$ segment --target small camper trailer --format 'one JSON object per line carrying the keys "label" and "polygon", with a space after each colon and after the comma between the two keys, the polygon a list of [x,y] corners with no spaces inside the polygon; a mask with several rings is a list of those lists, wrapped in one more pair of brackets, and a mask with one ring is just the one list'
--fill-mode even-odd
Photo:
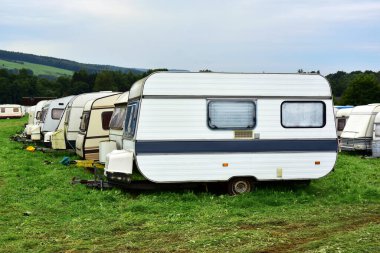
{"label": "small camper trailer", "polygon": [[[56,131],[57,128],[62,118],[62,116],[68,104],[74,97],[75,96],[68,96],[66,97],[60,98],[52,100],[51,100],[49,104],[46,104],[47,109],[42,122],[43,124],[41,128],[42,135],[48,132]],[[45,107],[44,106],[43,113],[45,109]]]}
{"label": "small camper trailer", "polygon": [[109,140],[105,141],[101,141],[99,145],[99,163],[105,163],[106,159],[106,155],[114,150],[118,150],[122,149],[122,145],[123,127],[125,120],[127,104],[128,100],[129,92],[125,92],[119,96],[114,105],[115,107],[110,121],[109,128]]}
{"label": "small camper trailer", "polygon": [[29,119],[28,123],[25,128],[25,131],[27,136],[31,136],[32,134],[32,129],[34,133],[35,131],[35,137],[33,138],[37,138],[37,131],[38,133],[40,132],[39,123],[41,119],[41,113],[42,107],[48,102],[47,100],[43,100],[39,102],[34,106],[33,119]]}
{"label": "small camper trailer", "polygon": [[110,91],[102,91],[100,92],[86,93],[78,95],[68,104],[67,111],[65,116],[64,129],[64,136],[69,148],[75,149],[76,145],[75,146],[76,139],[78,134],[81,121],[81,117],[86,103],[91,100],[102,97],[108,94],[110,95],[114,93]]}
{"label": "small camper trailer", "polygon": [[21,118],[23,115],[21,106],[16,104],[4,104],[0,105],[0,119],[15,118]]}
{"label": "small camper trailer", "polygon": [[335,116],[336,116],[336,123],[338,139],[340,137],[343,130],[345,126],[351,112],[353,108],[341,108],[343,109],[338,109]]}
{"label": "small camper trailer", "polygon": [[120,95],[120,93],[111,93],[113,94],[108,94],[103,97],[91,100],[86,103],[81,119],[80,130],[77,137],[76,142],[76,153],[81,157],[88,160],[99,160],[99,143],[102,141],[109,140],[109,125],[114,108],[114,104],[117,99]]}
{"label": "small camper trailer", "polygon": [[129,182],[135,166],[145,178],[156,183],[210,182],[221,181],[228,182],[229,192],[233,194],[248,192],[252,189],[254,181],[283,180],[307,180],[320,178],[328,174],[333,168],[336,160],[338,148],[332,97],[329,83],[324,77],[314,74],[257,74],[157,72],[135,83],[130,90],[123,136],[123,150],[115,150],[107,155],[104,175],[111,181]]}
{"label": "small camper trailer", "polygon": [[372,149],[373,131],[374,121],[377,113],[380,112],[380,104],[370,104],[368,105],[356,106],[351,112],[348,120],[341,135],[340,146],[341,150],[348,151],[356,151],[354,150],[363,151],[371,151]]}

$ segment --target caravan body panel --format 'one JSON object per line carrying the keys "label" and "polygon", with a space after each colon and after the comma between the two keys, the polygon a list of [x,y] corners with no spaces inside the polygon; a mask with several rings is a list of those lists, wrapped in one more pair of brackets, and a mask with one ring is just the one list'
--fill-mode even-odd
{"label": "caravan body panel", "polygon": [[112,94],[112,92],[100,92],[86,93],[78,95],[68,104],[67,112],[65,117],[64,128],[65,138],[69,148],[75,149],[75,143],[79,130],[81,119],[85,104],[89,101],[98,98],[108,95]]}
{"label": "caravan body panel", "polygon": [[82,121],[80,127],[80,131],[78,134],[76,141],[76,153],[85,159],[90,160],[99,160],[99,143],[102,141],[109,141],[109,124],[114,108],[114,104],[117,99],[120,95],[120,93],[107,93],[102,97],[91,100],[86,103],[82,116]]}
{"label": "caravan body panel", "polygon": [[65,97],[52,100],[51,101],[47,109],[47,112],[43,121],[43,125],[41,129],[42,134],[43,133],[56,131],[60,122],[62,121],[64,112],[66,110],[68,103],[76,96],[69,96]]}

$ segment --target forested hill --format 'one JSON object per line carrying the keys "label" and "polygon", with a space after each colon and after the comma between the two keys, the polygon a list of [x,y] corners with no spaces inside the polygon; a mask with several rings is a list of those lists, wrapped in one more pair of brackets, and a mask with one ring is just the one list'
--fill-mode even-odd
{"label": "forested hill", "polygon": [[95,73],[106,70],[109,71],[119,71],[123,73],[131,72],[135,74],[140,74],[146,71],[146,69],[128,68],[120,67],[109,65],[86,64],[64,59],[55,58],[53,57],[41,56],[30,54],[0,50],[0,59],[10,61],[26,62],[44,65],[73,71],[85,70],[90,73]]}

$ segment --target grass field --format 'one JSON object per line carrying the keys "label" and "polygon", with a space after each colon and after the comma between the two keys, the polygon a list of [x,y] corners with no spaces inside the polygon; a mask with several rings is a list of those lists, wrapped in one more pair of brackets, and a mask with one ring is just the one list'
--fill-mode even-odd
{"label": "grass field", "polygon": [[62,69],[44,65],[37,64],[26,62],[17,62],[2,60],[0,58],[0,68],[13,69],[23,69],[23,68],[32,70],[35,75],[39,75],[60,76],[66,75],[71,76],[73,73],[73,71]]}
{"label": "grass field", "polygon": [[362,159],[359,155],[340,154],[335,170],[325,178],[314,181],[308,186],[300,186],[288,184],[261,184],[253,193],[232,197],[203,190],[194,191],[143,191],[130,193],[115,189],[104,191],[89,189],[82,185],[71,185],[70,181],[73,176],[92,177],[82,169],[60,165],[59,161],[64,154],[57,154],[37,152],[31,153],[22,149],[22,144],[10,141],[8,137],[20,129],[26,119],[0,120],[0,252],[264,252],[380,252],[380,159]]}

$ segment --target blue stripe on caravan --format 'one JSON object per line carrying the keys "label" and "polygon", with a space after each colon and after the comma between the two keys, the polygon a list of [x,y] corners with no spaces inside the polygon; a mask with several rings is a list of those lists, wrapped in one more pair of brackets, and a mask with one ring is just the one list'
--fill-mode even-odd
{"label": "blue stripe on caravan", "polygon": [[337,152],[338,148],[338,143],[336,139],[326,139],[322,140],[242,140],[220,141],[136,141],[136,154],[142,154],[169,153],[240,153],[271,152],[310,152],[333,151]]}

